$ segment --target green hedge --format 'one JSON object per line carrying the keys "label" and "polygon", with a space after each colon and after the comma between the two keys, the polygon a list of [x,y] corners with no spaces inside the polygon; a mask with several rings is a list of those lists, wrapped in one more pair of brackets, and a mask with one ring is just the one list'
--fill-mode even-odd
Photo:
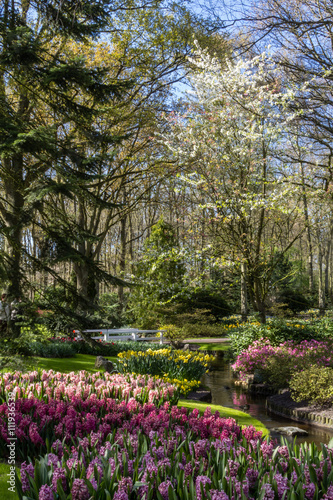
{"label": "green hedge", "polygon": [[77,354],[101,355],[110,356],[116,356],[120,352],[124,352],[130,350],[137,352],[138,351],[146,351],[147,349],[156,350],[162,348],[159,344],[151,342],[119,341],[111,343],[101,343],[100,345],[90,346],[86,341],[82,340],[76,341],[68,339],[57,339],[57,338],[46,343],[38,342],[33,342],[28,345],[26,354],[34,356],[49,358],[56,358],[71,357]]}

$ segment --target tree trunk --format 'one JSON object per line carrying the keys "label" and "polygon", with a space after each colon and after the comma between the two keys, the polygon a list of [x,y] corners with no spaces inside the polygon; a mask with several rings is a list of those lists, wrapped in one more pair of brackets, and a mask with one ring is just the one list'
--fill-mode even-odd
{"label": "tree trunk", "polygon": [[7,254],[6,257],[6,267],[8,282],[8,294],[10,298],[21,297],[21,261],[22,247],[23,217],[22,213],[24,204],[24,198],[22,193],[24,192],[23,169],[23,157],[17,154],[12,160],[3,159],[5,167],[4,184],[6,204],[1,211],[6,224],[6,234],[5,232]]}
{"label": "tree trunk", "polygon": [[331,244],[331,240],[328,240],[327,245],[327,247],[325,257],[325,297],[329,295],[329,280],[330,262]]}
{"label": "tree trunk", "polygon": [[[120,277],[123,278],[124,276],[126,264],[126,243],[127,237],[126,239],[127,233],[126,234],[127,226],[127,216],[125,215],[120,222],[121,227],[120,228],[120,250],[119,257]],[[124,308],[124,287],[120,285],[118,288],[118,294],[119,306],[121,312]]]}
{"label": "tree trunk", "polygon": [[308,206],[306,193],[305,184],[304,170],[303,163],[301,163],[301,174],[302,182],[303,200],[304,214],[306,230],[308,247],[308,263],[309,285],[309,292],[312,293],[314,292],[314,287],[313,266],[313,254],[312,239],[311,235],[309,219],[308,210]]}
{"label": "tree trunk", "polygon": [[323,254],[321,244],[318,244],[318,296],[319,302],[318,300],[319,311],[320,315],[324,315],[325,309],[325,292],[324,288],[323,269]]}
{"label": "tree trunk", "polygon": [[266,322],[266,309],[264,300],[261,288],[261,284],[260,284],[259,280],[255,279],[254,296],[255,299],[257,312],[259,313],[259,317],[260,323],[265,324]]}
{"label": "tree trunk", "polygon": [[247,289],[247,274],[246,263],[242,261],[241,268],[241,311],[242,321],[245,322],[247,321],[248,314],[248,310]]}

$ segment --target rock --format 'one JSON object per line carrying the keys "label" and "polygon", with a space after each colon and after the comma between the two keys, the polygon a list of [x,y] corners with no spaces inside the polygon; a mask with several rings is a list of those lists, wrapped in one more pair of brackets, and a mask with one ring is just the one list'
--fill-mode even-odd
{"label": "rock", "polygon": [[102,356],[97,356],[95,363],[95,367],[98,368],[104,368],[106,372],[110,373],[115,370],[113,363]]}
{"label": "rock", "polygon": [[182,341],[176,340],[170,340],[171,345],[176,349],[178,350],[182,349],[184,344],[183,343]]}
{"label": "rock", "polygon": [[198,390],[196,391],[192,391],[188,393],[187,398],[188,399],[197,401],[201,401],[210,403],[212,399],[211,392],[206,390]]}
{"label": "rock", "polygon": [[186,343],[188,344],[184,344],[183,349],[185,351],[191,350],[190,349],[190,344]]}
{"label": "rock", "polygon": [[272,428],[271,431],[274,431],[278,433],[290,436],[304,436],[308,435],[308,432],[304,430],[297,427],[291,426],[285,426],[287,427],[282,427]]}

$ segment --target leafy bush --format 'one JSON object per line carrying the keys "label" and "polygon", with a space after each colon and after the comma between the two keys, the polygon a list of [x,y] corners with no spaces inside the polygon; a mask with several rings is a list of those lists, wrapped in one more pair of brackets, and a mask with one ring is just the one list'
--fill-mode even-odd
{"label": "leafy bush", "polygon": [[246,323],[240,326],[229,334],[231,345],[230,349],[231,349],[233,356],[238,356],[250,346],[254,342],[262,338],[267,338],[267,331],[266,327],[258,322],[253,322],[249,323]]}
{"label": "leafy bush", "polygon": [[199,289],[197,288],[193,289],[187,288],[186,291],[182,296],[178,304],[179,309],[179,313],[190,312],[188,313],[193,313],[197,311],[203,311],[205,315],[210,317],[210,322],[217,322],[222,318],[231,314],[231,308],[222,295],[212,290],[203,288]]}
{"label": "leafy bush", "polygon": [[164,338],[165,338],[170,341],[173,346],[177,348],[177,347],[181,347],[178,345],[183,343],[181,342],[185,339],[186,335],[184,331],[178,327],[174,325],[171,324],[161,325],[160,329],[164,331],[163,334]]}
{"label": "leafy bush", "polygon": [[281,290],[279,297],[279,302],[284,304],[283,309],[288,309],[294,314],[309,308],[312,304],[311,303],[306,296],[305,296],[299,291],[288,288]]}
{"label": "leafy bush", "polygon": [[118,353],[130,350],[133,351],[145,351],[149,349],[153,350],[157,350],[161,348],[161,346],[154,342],[126,341],[121,341],[111,342],[107,343],[103,341],[98,342],[97,345],[92,346],[88,344],[85,340],[74,340],[70,338],[56,338],[50,341],[53,342],[59,342],[70,345],[74,352],[80,354],[112,356],[116,356]]}
{"label": "leafy bush", "polygon": [[312,365],[311,367],[293,375],[290,382],[291,393],[294,400],[298,402],[306,399],[308,402],[321,405],[328,404],[333,404],[333,367],[319,367],[316,365]]}
{"label": "leafy bush", "polygon": [[214,291],[206,289],[192,289],[188,287],[183,290],[170,302],[166,304],[155,305],[154,315],[150,315],[145,312],[146,319],[151,327],[156,326],[156,320],[165,324],[173,324],[180,327],[190,324],[199,325],[212,325],[220,323],[232,310],[221,295]]}
{"label": "leafy bush", "polygon": [[165,308],[163,312],[166,318],[170,318],[171,322],[176,325],[180,327],[184,326],[186,324],[198,324],[202,325],[215,324],[216,322],[214,316],[210,315],[210,311],[207,309],[183,310],[183,305],[178,303],[177,303],[167,309]]}
{"label": "leafy bush", "polygon": [[38,342],[32,342],[29,347],[29,354],[35,356],[47,358],[58,358],[71,357],[75,355],[76,351],[73,344],[69,343],[57,342],[50,342],[46,343]]}
{"label": "leafy bush", "polygon": [[230,330],[226,325],[220,324],[194,324],[188,323],[183,325],[182,330],[185,334],[185,338],[195,338],[204,337],[213,338],[224,337],[228,335]]}
{"label": "leafy bush", "polygon": [[290,381],[294,373],[299,371],[309,366],[312,361],[306,357],[296,359],[288,352],[278,351],[274,356],[268,357],[265,368],[262,372],[264,375],[264,380],[277,389],[289,387]]}

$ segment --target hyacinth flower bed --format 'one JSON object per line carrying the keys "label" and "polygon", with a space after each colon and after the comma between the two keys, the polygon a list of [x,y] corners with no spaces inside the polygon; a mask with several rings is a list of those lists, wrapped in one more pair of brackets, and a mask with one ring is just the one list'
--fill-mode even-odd
{"label": "hyacinth flower bed", "polygon": [[195,353],[185,352],[181,350],[174,350],[170,348],[166,348],[152,351],[151,348],[144,352],[127,351],[118,354],[118,360],[117,367],[120,373],[128,372],[141,374],[148,373],[155,375],[162,376],[167,375],[172,378],[176,378],[182,380],[200,380],[201,376],[207,371],[211,363],[216,357],[197,352]]}
{"label": "hyacinth flower bed", "polygon": [[1,375],[0,436],[0,452],[2,457],[8,456],[8,409],[5,394],[15,392],[16,455],[21,462],[20,473],[16,479],[19,498],[23,500],[156,500],[205,500],[247,499],[272,500],[278,499],[333,500],[333,449],[328,445],[319,450],[313,444],[307,448],[287,445],[277,447],[273,441],[266,440],[252,427],[241,428],[233,418],[222,418],[218,412],[212,414],[209,407],[202,416],[196,409],[192,411],[174,406],[179,388],[153,377],[134,375],[89,374],[85,372],[66,374],[42,371],[23,374],[19,372]]}
{"label": "hyacinth flower bed", "polygon": [[319,366],[333,366],[333,340],[324,341],[310,340],[305,340],[298,344],[293,341],[286,341],[277,346],[272,345],[269,339],[260,339],[252,344],[238,356],[235,362],[232,366],[232,370],[237,374],[240,380],[245,380],[257,370],[261,371],[267,378],[267,380],[280,386],[288,386],[293,373],[301,371],[314,365]]}
{"label": "hyacinth flower bed", "polygon": [[64,444],[60,439],[51,443],[49,453],[37,459],[22,463],[20,478],[17,477],[19,498],[23,499],[46,500],[64,499],[81,500],[100,499],[127,500],[131,499],[150,500],[198,500],[257,499],[261,500],[288,499],[322,499],[329,500],[333,498],[333,450],[325,446],[320,452],[313,444],[309,447],[285,445],[274,448],[274,443],[262,440],[254,428],[249,427],[242,430],[233,419],[223,419],[217,414],[212,415],[208,409],[202,417],[196,409],[189,413],[183,408],[170,407],[168,403],[158,409],[153,405],[141,405],[134,401],[121,405],[114,403],[111,412],[113,422],[109,432],[87,432],[85,436]]}
{"label": "hyacinth flower bed", "polygon": [[14,393],[16,398],[36,398],[47,401],[53,398],[68,401],[78,398],[85,400],[89,398],[111,398],[125,401],[133,397],[140,402],[153,402],[158,406],[168,401],[176,405],[180,397],[197,385],[196,382],[185,382],[175,379],[169,379],[163,380],[159,378],[145,375],[97,373],[92,374],[86,371],[74,372],[66,374],[49,370],[37,370],[23,374],[18,371],[11,373],[0,374],[0,402],[5,402],[9,392]]}

